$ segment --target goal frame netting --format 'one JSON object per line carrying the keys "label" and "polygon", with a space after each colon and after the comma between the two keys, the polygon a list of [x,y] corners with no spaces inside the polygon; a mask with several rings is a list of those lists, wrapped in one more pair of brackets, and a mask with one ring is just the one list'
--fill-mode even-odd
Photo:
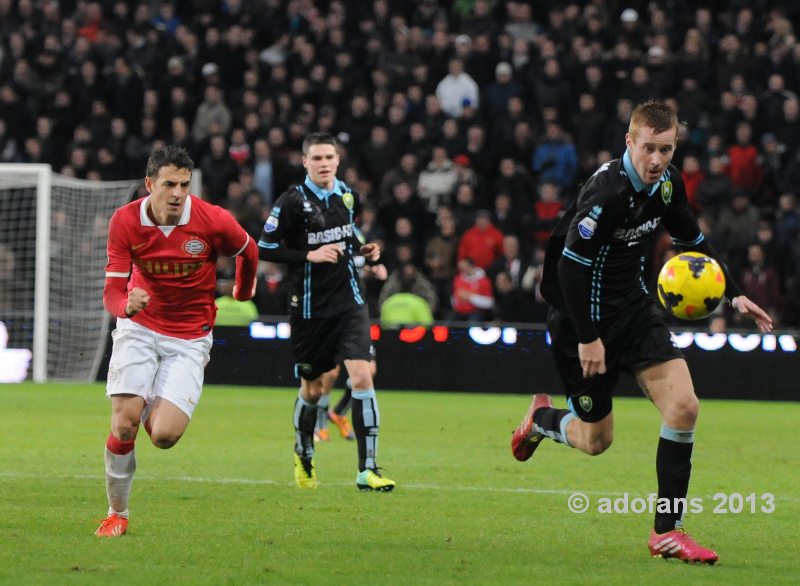
{"label": "goal frame netting", "polygon": [[[0,165],[0,186],[4,189],[31,189],[35,183],[35,240],[33,266],[34,289],[33,295],[32,360],[32,379],[36,382],[45,382],[51,378],[48,367],[50,356],[51,301],[53,270],[51,259],[53,240],[53,202],[55,187],[60,187],[80,193],[81,189],[104,192],[113,190],[114,194],[107,207],[118,207],[128,201],[142,181],[141,179],[125,181],[104,182],[81,180],[56,174],[48,164],[27,164],[7,163]],[[86,349],[80,344],[81,351],[86,351],[87,358],[93,353],[92,367],[83,369],[83,374],[64,377],[56,375],[52,377],[61,380],[82,380],[87,382],[95,379],[103,356],[110,323],[110,315],[101,308],[91,313],[99,326],[97,343]],[[80,255],[79,250],[66,250],[67,254]],[[19,186],[14,185],[14,175],[19,176]],[[69,336],[68,332],[61,331],[61,336]],[[93,213],[95,209],[89,209],[89,213]],[[105,256],[104,240],[102,245]]]}

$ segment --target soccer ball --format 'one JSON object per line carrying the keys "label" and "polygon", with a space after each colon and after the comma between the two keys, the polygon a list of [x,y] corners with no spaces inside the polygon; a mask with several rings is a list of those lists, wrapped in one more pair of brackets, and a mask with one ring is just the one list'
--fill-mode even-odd
{"label": "soccer ball", "polygon": [[678,318],[686,320],[697,320],[707,316],[716,309],[725,291],[725,279],[723,271],[717,261],[706,255],[696,252],[684,252],[676,255],[665,263],[659,274],[657,284],[658,298],[667,311]]}

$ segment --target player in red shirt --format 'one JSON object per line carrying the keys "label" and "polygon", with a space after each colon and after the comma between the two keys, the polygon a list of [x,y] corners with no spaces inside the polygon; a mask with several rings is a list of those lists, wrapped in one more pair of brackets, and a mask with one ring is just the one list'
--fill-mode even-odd
{"label": "player in red shirt", "polygon": [[155,446],[166,449],[175,445],[185,431],[202,391],[204,368],[209,359],[215,313],[216,261],[219,255],[236,256],[236,284],[233,297],[242,301],[253,297],[258,256],[256,244],[228,212],[188,193],[193,163],[186,150],[173,146],[153,150],[148,161],[145,182],[149,195],[119,208],[112,217],[109,228],[104,304],[106,309],[117,318],[107,382],[107,393],[112,402],[111,430],[105,449],[106,486],[109,504],[108,516],[95,533],[99,536],[117,536],[126,532],[128,521],[128,499],[135,467],[134,444],[141,421]]}

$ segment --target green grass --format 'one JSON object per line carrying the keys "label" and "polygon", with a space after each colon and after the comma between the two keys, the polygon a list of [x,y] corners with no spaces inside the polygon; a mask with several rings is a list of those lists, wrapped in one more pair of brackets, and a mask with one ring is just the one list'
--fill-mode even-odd
{"label": "green grass", "polygon": [[[336,438],[317,449],[318,491],[301,491],[293,486],[291,408],[296,391],[209,386],[182,442],[169,451],[157,450],[140,434],[128,536],[101,540],[92,534],[106,509],[101,452],[109,429],[109,405],[102,385],[21,385],[0,387],[0,584],[333,584],[358,583],[412,584],[661,583],[723,584],[796,583],[800,491],[798,484],[797,424],[800,404],[703,401],[690,496],[704,497],[705,512],[687,517],[687,526],[700,542],[718,550],[722,560],[713,568],[648,558],[646,543],[651,524],[651,514],[570,513],[565,503],[572,490],[589,494],[594,508],[599,497],[645,496],[655,488],[654,456],[659,426],[657,411],[643,399],[615,400],[616,438],[613,448],[594,459],[547,441],[528,464],[514,462],[509,451],[510,433],[528,406],[524,396],[395,392],[379,392],[382,419],[380,463],[400,487],[392,494],[359,493],[355,487],[355,444]],[[774,493],[775,513],[712,514],[712,495],[716,493]]]}

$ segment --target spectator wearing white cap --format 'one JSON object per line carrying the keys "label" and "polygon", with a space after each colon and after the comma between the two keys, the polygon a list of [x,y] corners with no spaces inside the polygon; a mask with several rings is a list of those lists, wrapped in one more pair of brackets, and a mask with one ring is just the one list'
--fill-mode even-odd
{"label": "spectator wearing white cap", "polygon": [[643,32],[638,12],[633,8],[627,8],[622,11],[620,18],[621,26],[619,32],[619,36],[624,38],[634,47],[641,47],[643,44]]}
{"label": "spectator wearing white cap", "polygon": [[514,79],[512,66],[507,62],[500,62],[495,69],[495,80],[486,88],[482,97],[482,105],[485,116],[487,120],[492,121],[498,116],[503,114],[507,109],[508,102],[511,97],[518,97],[523,98],[525,91],[521,83]]}
{"label": "spectator wearing white cap", "polygon": [[620,20],[626,27],[634,23],[638,23],[639,17],[638,12],[632,8],[627,8],[621,12]]}

